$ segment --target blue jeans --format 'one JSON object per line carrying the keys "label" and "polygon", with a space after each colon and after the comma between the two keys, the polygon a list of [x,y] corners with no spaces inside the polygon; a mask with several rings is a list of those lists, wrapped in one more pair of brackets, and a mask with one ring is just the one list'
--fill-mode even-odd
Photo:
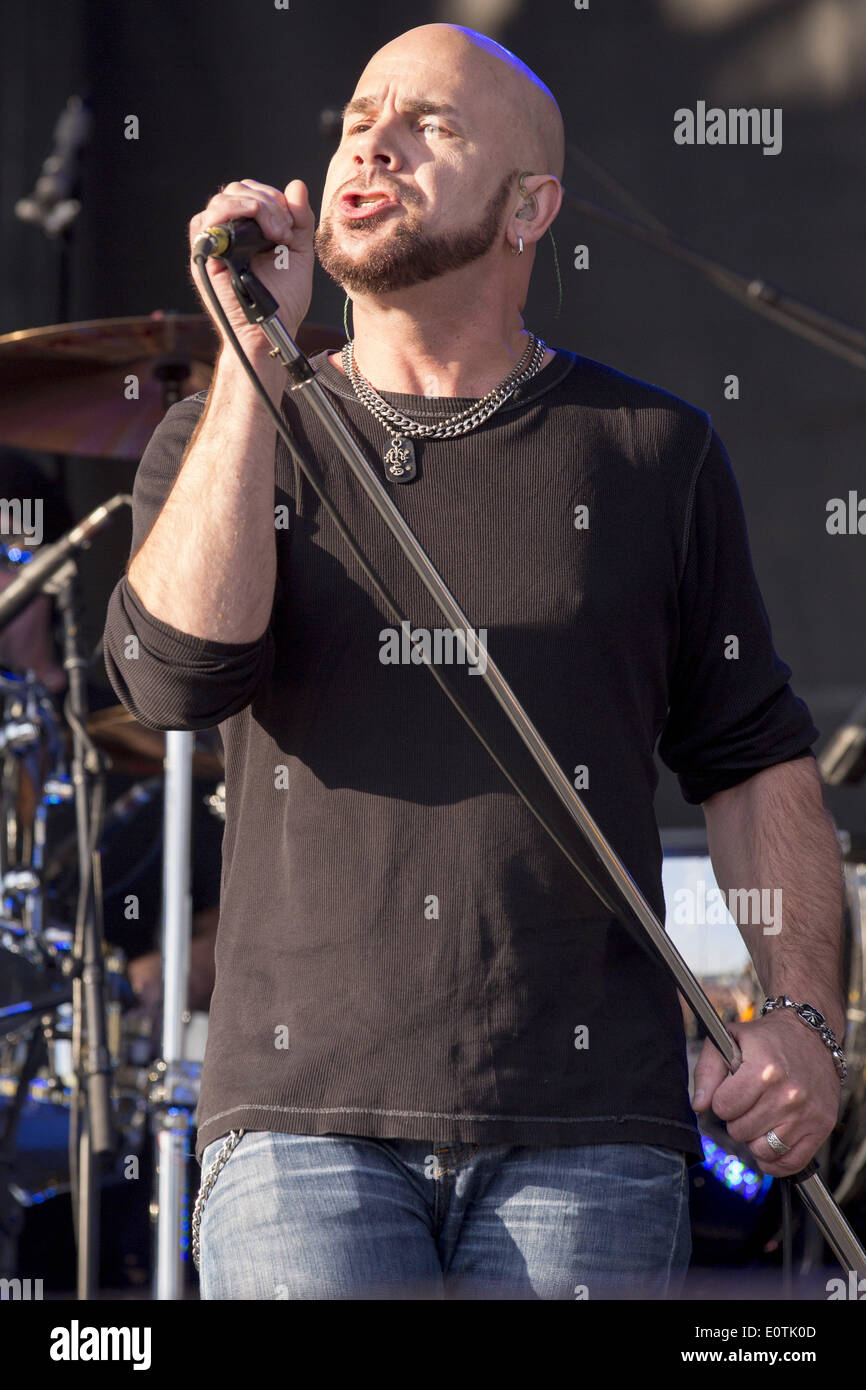
{"label": "blue jeans", "polygon": [[[201,1294],[205,1300],[531,1299],[664,1298],[678,1294],[691,1253],[686,1160],[678,1150],[631,1143],[584,1146],[537,1147],[370,1138],[348,1135],[311,1136],[247,1130],[219,1173],[200,1214]],[[202,1181],[225,1143],[224,1137],[208,1145],[202,1156]]]}

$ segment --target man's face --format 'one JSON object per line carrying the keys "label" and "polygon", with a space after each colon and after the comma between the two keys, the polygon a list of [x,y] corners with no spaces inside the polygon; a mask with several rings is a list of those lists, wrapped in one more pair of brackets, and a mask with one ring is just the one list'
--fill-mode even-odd
{"label": "man's face", "polygon": [[331,162],[323,194],[316,249],[325,271],[352,292],[383,294],[435,278],[481,258],[496,244],[518,171],[507,169],[494,100],[476,85],[474,92],[466,63],[444,53],[439,59],[393,44],[375,56],[363,74],[345,112],[341,144]]}

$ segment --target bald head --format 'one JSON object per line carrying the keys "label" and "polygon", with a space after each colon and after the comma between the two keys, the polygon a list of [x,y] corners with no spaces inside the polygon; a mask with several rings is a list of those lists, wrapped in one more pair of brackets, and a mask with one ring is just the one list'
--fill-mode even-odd
{"label": "bald head", "polygon": [[490,138],[503,159],[503,167],[517,165],[523,170],[563,177],[565,144],[562,116],[553,94],[531,69],[506,48],[477,31],[457,25],[434,23],[410,29],[385,45],[373,55],[358,83],[357,91],[364,92],[366,78],[374,79],[379,71],[399,65],[419,65],[421,69],[448,71],[489,125]]}
{"label": "bald head", "polygon": [[465,266],[490,281],[488,293],[519,307],[524,301],[535,248],[561,207],[564,137],[561,116],[553,96],[529,68],[502,46],[475,31],[448,24],[428,24],[405,32],[380,49],[368,62],[344,111],[342,140],[330,163],[322,198],[322,213],[315,243],[321,264],[334,279],[357,294],[388,296],[449,276],[452,286]]}

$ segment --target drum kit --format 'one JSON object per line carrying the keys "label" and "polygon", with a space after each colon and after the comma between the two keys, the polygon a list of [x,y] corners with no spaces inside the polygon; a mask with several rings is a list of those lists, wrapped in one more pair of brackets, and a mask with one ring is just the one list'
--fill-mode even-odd
{"label": "drum kit", "polygon": [[[68,730],[52,696],[29,672],[0,669],[0,1109],[0,1275],[11,1269],[19,1211],[68,1190],[74,1181],[82,1086],[81,1049],[73,1007],[74,928],[53,891],[51,845],[64,809],[74,798]],[[0,336],[0,445],[53,453],[136,461],[169,405],[208,385],[218,344],[207,316],[158,314],[61,325]],[[678,936],[676,906],[683,893],[704,904],[715,885],[704,834],[679,833],[663,839],[668,929],[722,1018],[728,1022],[751,1019],[760,1003],[758,983],[741,938],[724,920]],[[141,1152],[161,1105],[176,1100],[178,1092],[166,1087],[166,1063],[154,1056],[149,1027],[138,1013],[122,950],[104,946],[106,1033],[112,1109],[120,1156],[102,1181],[120,1180],[120,1168]],[[846,954],[849,1029],[846,1037],[849,1071],[842,1124],[832,1142],[829,1173],[839,1199],[863,1201],[866,1170],[864,1079],[866,1072],[866,853],[841,835],[847,891]],[[105,769],[143,780],[124,793],[122,816],[133,816],[163,778],[166,736],[142,726],[120,706],[91,714],[86,723],[87,740],[99,751]],[[766,1184],[745,1182],[754,1160],[708,1121],[705,1130],[707,1165],[726,1179],[734,1173],[744,1195],[755,1196]],[[226,819],[222,752],[203,734],[192,751],[192,774],[213,783],[205,805],[219,821]],[[188,1104],[194,1107],[207,1030],[207,1016],[186,1014],[181,1057]],[[319,325],[302,325],[297,341],[308,356],[339,342],[340,334]],[[691,1062],[701,1044],[691,1013],[685,1010]]]}
{"label": "drum kit", "polygon": [[[74,1021],[71,982],[74,942],[63,872],[68,855],[56,851],[68,838],[68,809],[73,793],[62,720],[52,697],[33,676],[0,669],[0,886],[0,1173],[4,1179],[0,1202],[0,1231],[5,1232],[4,1267],[14,1261],[14,1242],[25,1209],[71,1190],[78,1130],[79,1074],[74,1064]],[[117,1143],[113,1162],[101,1175],[105,1186],[129,1176],[130,1158],[139,1159],[148,1137],[148,1120],[162,1080],[161,1060],[155,1056],[151,1022],[140,1009],[129,981],[124,950],[104,944],[105,997],[112,1108]],[[121,707],[97,712],[88,722],[88,735],[116,773],[143,778],[111,805],[103,821],[106,840],[116,819],[129,825],[128,839],[135,839],[135,814],[159,788],[164,736],[138,725]],[[183,1054],[194,1105],[207,1033],[207,1013],[186,1011]],[[212,782],[222,775],[222,758],[204,735],[194,753],[195,774]],[[216,815],[220,804],[215,794],[205,800]]]}
{"label": "drum kit", "polygon": [[[70,731],[53,694],[29,671],[0,668],[0,1202],[0,1276],[13,1275],[24,1211],[74,1188],[87,1043],[76,1039],[72,980],[75,952],[74,908],[60,886],[64,861],[68,870],[70,807],[74,800]],[[209,384],[219,342],[207,316],[155,313],[151,316],[70,323],[0,336],[0,446],[57,454],[137,461],[168,406]],[[127,958],[119,947],[103,944],[104,998],[112,1117],[116,1139],[113,1162],[102,1166],[100,1183],[121,1182],[148,1139],[148,1125],[166,1094],[166,1064],[155,1055],[151,1021],[143,1015],[128,979]],[[106,839],[117,821],[134,823],[136,812],[161,788],[166,736],[143,726],[120,706],[97,711],[86,720],[87,739],[105,771],[136,780],[106,812],[101,825]],[[226,818],[222,752],[216,732],[196,735],[190,773],[215,787],[205,802],[218,821]],[[195,1106],[207,1032],[207,1013],[185,1011],[180,1055],[188,1105]],[[336,331],[307,323],[298,335],[311,355],[340,341]],[[65,839],[66,855],[56,850]]]}

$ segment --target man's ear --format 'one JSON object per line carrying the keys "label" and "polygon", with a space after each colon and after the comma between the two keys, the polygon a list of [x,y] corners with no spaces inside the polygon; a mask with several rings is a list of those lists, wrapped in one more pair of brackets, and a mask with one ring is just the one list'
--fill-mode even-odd
{"label": "man's ear", "polygon": [[559,212],[562,201],[562,187],[558,178],[551,174],[526,174],[520,178],[520,192],[525,195],[522,204],[515,210],[514,217],[521,221],[520,234],[530,245],[540,241]]}

